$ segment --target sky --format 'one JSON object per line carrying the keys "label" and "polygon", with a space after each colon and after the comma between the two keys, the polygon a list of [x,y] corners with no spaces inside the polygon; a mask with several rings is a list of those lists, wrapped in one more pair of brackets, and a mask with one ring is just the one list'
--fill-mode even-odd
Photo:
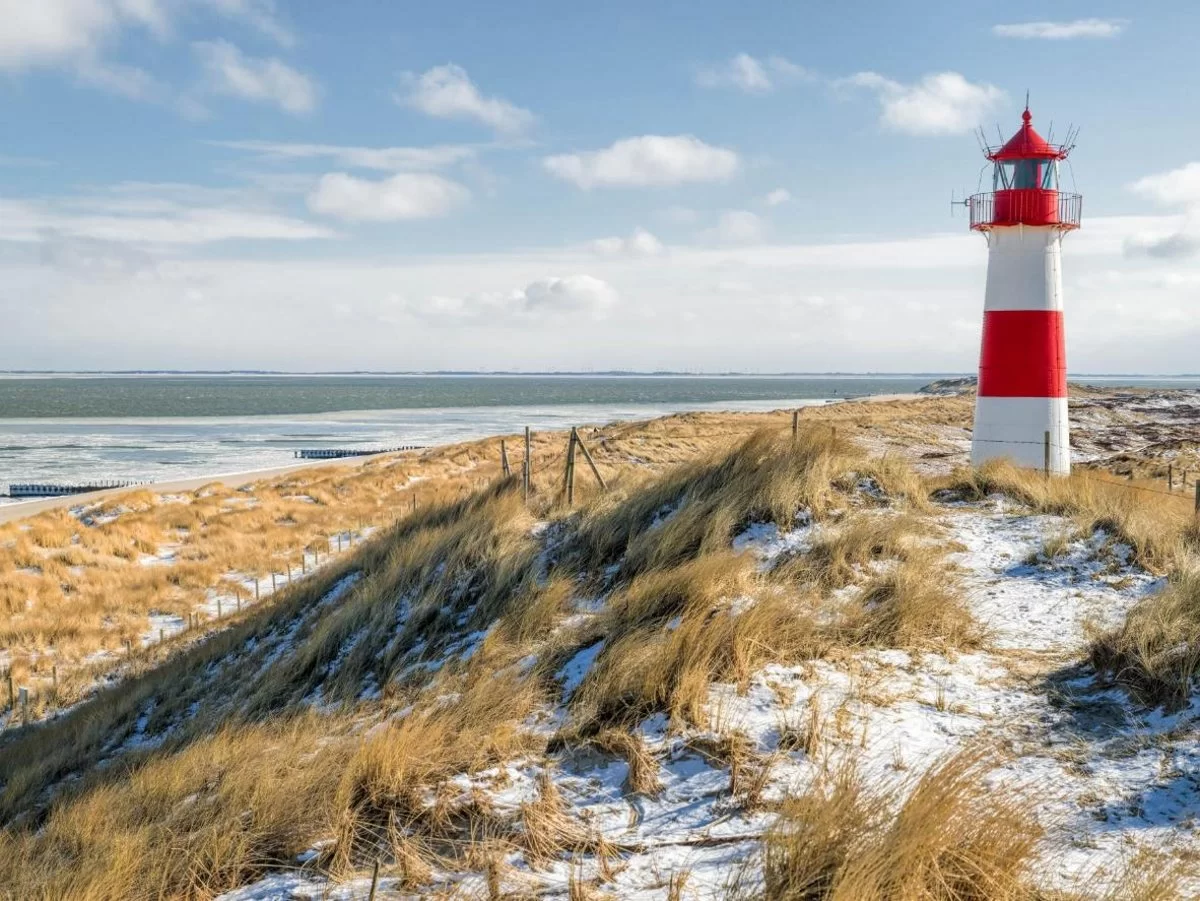
{"label": "sky", "polygon": [[977,360],[988,249],[950,201],[990,186],[974,129],[995,141],[1016,131],[1028,90],[1035,128],[1058,137],[1080,128],[1063,188],[1083,194],[1083,227],[1063,242],[1069,366],[1077,373],[1200,372],[1200,117],[1198,109],[1200,6],[1187,2],[860,2],[505,2],[380,3],[367,0],[0,0],[0,369],[185,369],[392,370],[973,371]]}

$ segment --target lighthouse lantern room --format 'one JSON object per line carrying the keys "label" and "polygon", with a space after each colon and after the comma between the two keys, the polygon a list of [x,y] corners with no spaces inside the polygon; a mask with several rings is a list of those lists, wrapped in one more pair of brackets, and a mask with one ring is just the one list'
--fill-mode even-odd
{"label": "lighthouse lantern room", "polygon": [[1060,247],[1065,233],[1080,227],[1081,196],[1059,191],[1059,168],[1072,149],[1071,140],[1053,145],[1034,130],[1028,106],[1020,130],[1002,146],[984,146],[985,157],[993,163],[993,190],[967,198],[971,228],[985,235],[989,249],[982,342],[972,448],[972,465],[1006,457],[1021,466],[1044,468],[1061,475],[1070,471],[1070,460]]}

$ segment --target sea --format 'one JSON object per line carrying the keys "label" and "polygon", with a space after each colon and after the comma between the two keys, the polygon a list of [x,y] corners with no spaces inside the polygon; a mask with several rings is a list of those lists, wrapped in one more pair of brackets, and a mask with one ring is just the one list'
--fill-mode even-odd
{"label": "sea", "polygon": [[[831,402],[859,396],[913,392],[944,374],[724,376],[660,375],[475,375],[87,374],[0,374],[0,504],[10,483],[90,483],[114,480],[154,482],[265,469],[289,464],[300,449],[339,448],[373,449],[407,445],[431,446],[499,434],[641,419],[682,411],[764,411]],[[1094,384],[1200,388],[1200,378],[1163,379],[1122,376],[1082,379]]]}

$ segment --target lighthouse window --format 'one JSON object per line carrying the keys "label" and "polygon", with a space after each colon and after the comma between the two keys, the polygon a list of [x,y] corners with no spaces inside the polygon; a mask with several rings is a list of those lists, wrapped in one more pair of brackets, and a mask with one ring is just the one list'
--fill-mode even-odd
{"label": "lighthouse window", "polygon": [[1012,187],[1016,189],[1034,189],[1040,187],[1040,172],[1041,160],[1016,160]]}
{"label": "lighthouse window", "polygon": [[1043,165],[1042,180],[1041,187],[1045,190],[1057,190],[1058,185],[1057,174],[1057,162],[1048,160]]}

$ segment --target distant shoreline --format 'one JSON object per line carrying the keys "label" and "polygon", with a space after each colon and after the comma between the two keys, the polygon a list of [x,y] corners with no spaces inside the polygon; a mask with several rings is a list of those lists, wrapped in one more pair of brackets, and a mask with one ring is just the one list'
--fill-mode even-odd
{"label": "distant shoreline", "polygon": [[[274,370],[198,370],[132,369],[128,370],[0,370],[0,378],[109,377],[413,377],[537,378],[558,377],[583,378],[747,378],[757,379],[778,378],[826,378],[830,379],[927,378],[933,379],[967,377],[976,373],[956,371],[935,372],[877,371],[791,371],[769,372],[726,371],[708,372],[661,370],[648,371],[630,370],[576,371],[569,370],[525,371],[501,370]],[[1200,373],[1069,373],[1068,379],[1200,380]]]}

